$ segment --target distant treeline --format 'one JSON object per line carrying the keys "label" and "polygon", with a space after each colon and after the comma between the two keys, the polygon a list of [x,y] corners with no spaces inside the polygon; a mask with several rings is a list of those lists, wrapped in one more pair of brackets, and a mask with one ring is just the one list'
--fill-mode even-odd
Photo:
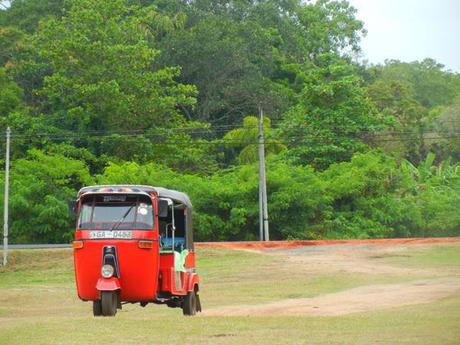
{"label": "distant treeline", "polygon": [[[11,241],[16,242],[60,242],[70,240],[73,226],[67,203],[81,186],[96,183],[142,183],[179,189],[190,194],[195,208],[196,235],[199,240],[236,240],[258,238],[257,111],[263,105],[265,120],[269,212],[271,239],[353,238],[460,235],[460,76],[432,59],[408,63],[390,60],[383,65],[369,65],[356,61],[365,25],[355,17],[356,11],[345,1],[260,0],[256,1],[197,0],[191,1],[147,0],[14,0],[0,12],[0,130],[12,128],[11,215]],[[1,141],[0,150],[5,151],[5,140]]]}

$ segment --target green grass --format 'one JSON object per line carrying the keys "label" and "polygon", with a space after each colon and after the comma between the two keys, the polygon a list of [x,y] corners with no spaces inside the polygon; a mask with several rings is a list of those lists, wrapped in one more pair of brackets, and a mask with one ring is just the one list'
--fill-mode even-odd
{"label": "green grass", "polygon": [[281,257],[257,254],[227,249],[202,248],[199,253],[202,258],[199,262],[199,270],[203,285],[202,291],[206,299],[206,305],[210,307],[235,304],[255,304],[289,298],[312,297],[322,293],[331,293],[363,285],[399,282],[414,280],[420,277],[404,274],[372,275],[342,272],[332,274],[328,273],[311,275],[306,273],[298,266],[294,266]]}
{"label": "green grass", "polygon": [[22,250],[10,251],[8,259],[9,263],[6,268],[0,267],[0,288],[13,288],[29,287],[32,285],[51,285],[63,286],[73,284],[74,278],[72,269],[73,261],[71,250],[67,249],[39,250]]}
{"label": "green grass", "polygon": [[400,266],[419,268],[438,268],[438,267],[454,269],[460,269],[460,245],[456,244],[434,244],[429,246],[421,245],[414,245],[407,247],[397,253],[393,254],[385,255],[381,257],[385,262]]}
{"label": "green grass", "polygon": [[395,310],[336,317],[209,317],[185,318],[175,313],[167,313],[133,307],[111,319],[95,318],[79,315],[62,318],[46,316],[32,320],[17,320],[1,328],[1,343],[6,344],[104,344],[108,343],[133,344],[269,344],[431,344],[458,344],[460,298],[450,298],[433,305],[399,308]]}
{"label": "green grass", "polygon": [[[0,268],[0,344],[189,344],[381,344],[458,344],[460,337],[460,297],[450,297],[434,303],[332,317],[281,317],[277,316],[257,317],[214,317],[206,316],[190,318],[183,317],[180,310],[152,305],[142,308],[137,305],[127,305],[113,318],[94,318],[91,313],[91,305],[78,300],[74,286],[71,250],[58,249],[54,250],[24,250],[12,252],[10,266],[6,269]],[[202,282],[202,295],[203,308],[213,308],[222,305],[245,304],[255,304],[287,298],[308,297],[370,284],[402,282],[422,278],[416,274],[401,275],[375,274],[350,274],[346,272],[338,272],[309,275],[300,267],[293,266],[281,257],[250,253],[226,249],[198,248],[198,267]],[[460,273],[460,245],[435,245],[431,246],[411,246],[397,252],[399,256],[389,255],[371,259],[398,266],[419,267],[433,267],[449,276]]]}

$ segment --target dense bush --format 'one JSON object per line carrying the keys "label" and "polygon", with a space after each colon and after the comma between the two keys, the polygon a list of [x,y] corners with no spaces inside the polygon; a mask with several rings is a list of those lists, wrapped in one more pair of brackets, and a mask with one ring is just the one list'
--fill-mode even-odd
{"label": "dense bush", "polygon": [[91,183],[92,179],[87,168],[83,162],[60,155],[47,155],[37,150],[30,150],[27,157],[16,161],[11,172],[10,223],[10,236],[12,242],[59,243],[71,240],[72,236],[73,219],[67,203],[74,198],[77,188],[82,185]]}
{"label": "dense bush", "polygon": [[[370,238],[424,236],[460,236],[460,215],[457,211],[460,200],[460,168],[447,162],[439,167],[423,164],[416,168],[407,162],[400,163],[383,153],[374,151],[353,156],[350,162],[334,164],[324,171],[318,172],[309,167],[288,165],[275,156],[267,161],[267,182],[271,239]],[[163,165],[152,163],[142,165],[132,162],[109,164],[101,174],[91,177],[84,162],[57,154],[49,154],[33,149],[26,158],[15,162],[11,174],[10,228],[12,242],[62,242],[70,239],[74,222],[68,209],[68,202],[74,198],[79,187],[90,183],[107,184],[142,184],[167,187],[183,191],[190,195],[194,206],[194,223],[196,240],[205,241],[230,240],[258,240],[258,164],[243,165],[207,176],[178,173]]]}
{"label": "dense bush", "polygon": [[[208,177],[178,174],[167,168],[154,164],[140,165],[133,163],[126,163],[121,165],[113,164],[106,168],[103,175],[97,177],[98,183],[138,183],[163,186],[184,191],[190,195],[195,209],[195,219],[196,235],[199,240],[219,240],[258,239],[258,168],[256,164],[240,166],[234,169],[220,172]],[[277,239],[289,237],[307,236],[308,224],[314,224],[321,209],[327,207],[320,182],[311,168],[293,167],[272,159],[267,165],[267,174],[269,194],[269,208],[272,230],[272,237]]]}

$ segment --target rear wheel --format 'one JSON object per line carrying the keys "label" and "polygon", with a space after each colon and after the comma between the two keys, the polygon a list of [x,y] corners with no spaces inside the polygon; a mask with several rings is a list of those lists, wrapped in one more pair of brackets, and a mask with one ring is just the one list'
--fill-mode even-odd
{"label": "rear wheel", "polygon": [[194,290],[188,292],[184,299],[182,304],[183,314],[188,316],[192,316],[196,314],[197,308],[196,309],[197,303],[197,298],[196,294]]}
{"label": "rear wheel", "polygon": [[102,314],[102,309],[101,300],[97,300],[93,301],[93,315],[96,316],[101,316]]}
{"label": "rear wheel", "polygon": [[199,292],[195,292],[196,296],[196,310],[197,312],[201,312],[202,310],[201,304],[200,297],[198,293]]}
{"label": "rear wheel", "polygon": [[116,314],[117,310],[118,299],[118,295],[117,291],[103,291],[102,290],[101,295],[102,315],[107,316],[113,316]]}

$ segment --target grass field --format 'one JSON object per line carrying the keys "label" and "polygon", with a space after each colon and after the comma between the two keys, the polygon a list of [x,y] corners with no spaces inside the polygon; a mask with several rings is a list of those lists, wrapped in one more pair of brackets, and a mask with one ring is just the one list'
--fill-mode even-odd
{"label": "grass field", "polygon": [[198,248],[198,268],[202,279],[201,298],[205,313],[197,317],[183,317],[180,310],[153,305],[142,308],[137,305],[127,305],[113,318],[93,318],[90,304],[77,300],[74,283],[71,250],[64,249],[44,250],[19,250],[11,252],[10,265],[6,269],[0,268],[0,344],[180,344],[460,344],[460,288],[452,285],[452,293],[435,301],[388,308],[371,308],[367,311],[333,316],[282,316],[272,313],[265,316],[206,316],[206,310],[215,310],[227,306],[253,306],[286,299],[299,299],[332,294],[358,287],[442,279],[460,279],[460,244],[427,245],[398,246],[391,248],[377,249],[371,246],[355,247],[322,246],[319,251],[312,248],[305,251],[268,251],[257,253],[227,249]]}

